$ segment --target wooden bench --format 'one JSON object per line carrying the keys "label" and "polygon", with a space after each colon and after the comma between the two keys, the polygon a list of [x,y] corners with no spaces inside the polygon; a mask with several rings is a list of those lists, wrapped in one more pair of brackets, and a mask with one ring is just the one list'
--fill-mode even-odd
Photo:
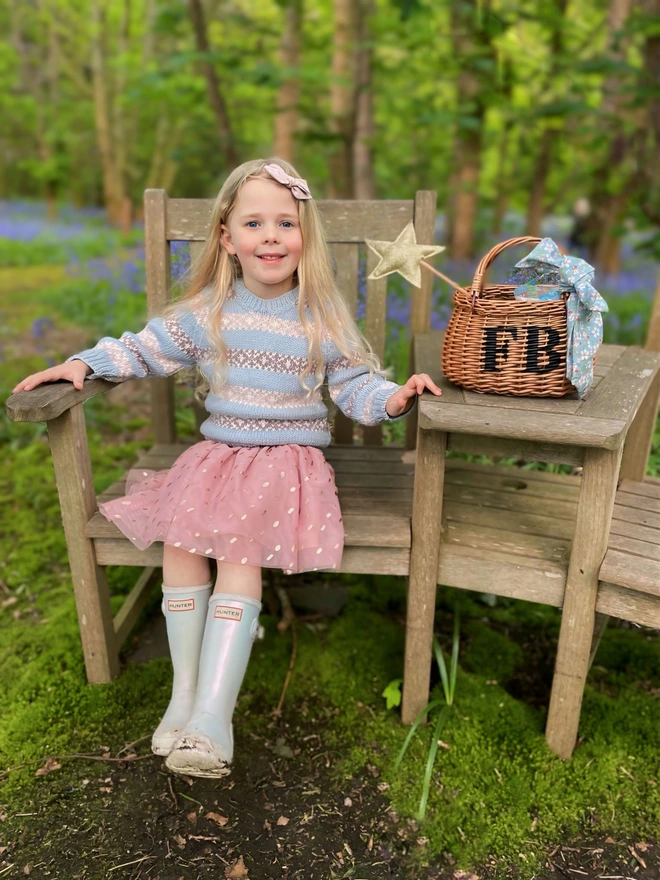
{"label": "wooden bench", "polygon": [[[82,402],[116,386],[103,380],[91,380],[78,392],[68,383],[55,383],[13,395],[6,404],[9,417],[16,421],[46,421],[68,550],[88,682],[107,682],[120,672],[119,653],[147,600],[162,559],[162,543],[140,552],[97,512]],[[406,443],[399,448],[383,445],[382,426],[361,428],[362,445],[355,443],[355,424],[337,412],[333,420],[334,445],[327,450],[328,458],[335,468],[346,529],[346,542],[342,572],[408,575],[411,533],[412,466],[401,461],[404,450],[414,446],[416,433],[416,411],[406,419]],[[409,221],[414,222],[418,243],[433,243],[436,209],[436,193],[421,190],[412,201],[322,201],[318,203],[336,266],[338,284],[355,315],[358,302],[359,247],[366,251],[367,275],[379,259],[363,246],[364,239],[394,240]],[[213,200],[169,199],[163,190],[145,191],[145,224],[148,315],[154,315],[169,301],[171,288],[171,241],[188,241],[194,259],[206,237]],[[185,447],[177,442],[175,431],[173,379],[151,380],[154,446],[138,460],[138,466],[166,468]],[[386,279],[366,282],[365,334],[377,355],[383,360],[386,340]],[[113,620],[105,571],[106,565],[127,565],[143,567],[140,577]],[[421,289],[411,288],[411,335],[429,330],[431,307],[431,275],[424,272]],[[123,493],[123,479],[109,488],[101,498]]]}

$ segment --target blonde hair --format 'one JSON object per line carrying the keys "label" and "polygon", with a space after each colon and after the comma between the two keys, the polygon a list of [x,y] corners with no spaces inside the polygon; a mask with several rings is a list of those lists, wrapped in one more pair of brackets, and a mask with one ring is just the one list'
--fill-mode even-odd
{"label": "blonde hair", "polygon": [[[319,211],[314,199],[297,200],[303,247],[297,271],[299,288],[298,315],[308,339],[308,356],[306,366],[299,378],[302,386],[307,389],[310,396],[323,385],[325,371],[321,343],[326,331],[341,353],[353,364],[364,363],[371,373],[382,373],[379,359],[357,326],[334,279],[330,255],[323,231]],[[222,310],[236,280],[241,277],[241,268],[237,257],[228,253],[221,243],[221,225],[227,225],[235,206],[240,189],[248,179],[257,178],[274,179],[263,169],[266,164],[276,163],[290,176],[301,177],[291,164],[279,158],[246,161],[229,175],[218,194],[212,211],[210,228],[203,250],[192,267],[189,287],[180,298],[165,309],[164,316],[171,316],[183,310],[209,309],[207,332],[209,341],[217,353],[212,365],[211,389],[215,390],[226,381],[227,353],[221,330]],[[313,374],[317,382],[311,389],[306,383],[306,378]]]}

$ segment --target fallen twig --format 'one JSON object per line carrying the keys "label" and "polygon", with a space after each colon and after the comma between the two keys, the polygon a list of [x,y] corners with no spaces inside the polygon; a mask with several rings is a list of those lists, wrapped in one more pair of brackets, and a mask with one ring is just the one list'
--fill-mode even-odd
{"label": "fallen twig", "polygon": [[178,801],[175,793],[173,789],[172,783],[171,776],[167,776],[170,791],[174,804],[175,808],[178,809]]}
{"label": "fallen twig", "polygon": [[136,860],[126,863],[121,864],[108,869],[108,873],[109,873],[120,868],[135,864],[137,864],[146,860],[158,858],[155,856],[151,856],[147,855],[140,858]]}
{"label": "fallen twig", "polygon": [[[133,755],[120,758],[107,757],[85,754],[70,754],[62,756],[53,756],[52,760],[59,761],[72,759],[95,760],[95,761],[121,763],[130,763],[148,758],[154,757],[153,753],[142,756]],[[9,774],[25,767],[32,766],[38,764],[42,765],[49,758],[41,758],[12,767],[0,772],[0,780],[4,779]]]}
{"label": "fallen twig", "polygon": [[148,734],[128,744],[122,749],[117,753],[117,757],[135,745],[143,741],[152,737],[152,734]]}
{"label": "fallen twig", "polygon": [[277,718],[280,715],[285,696],[291,676],[297,653],[297,637],[295,615],[294,613],[291,623],[291,628],[293,644],[292,645],[292,651],[289,665],[278,704],[273,713]]}

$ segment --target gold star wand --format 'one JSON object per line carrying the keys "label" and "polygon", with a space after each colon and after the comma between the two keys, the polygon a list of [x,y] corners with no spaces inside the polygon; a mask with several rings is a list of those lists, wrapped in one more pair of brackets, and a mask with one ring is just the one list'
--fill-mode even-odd
{"label": "gold star wand", "polygon": [[365,239],[365,244],[381,259],[368,277],[373,280],[377,280],[397,271],[416,287],[421,287],[421,273],[420,266],[423,266],[458,290],[468,293],[465,289],[426,262],[424,258],[432,256],[446,250],[443,246],[417,244],[414,226],[411,220],[394,242],[377,241]]}

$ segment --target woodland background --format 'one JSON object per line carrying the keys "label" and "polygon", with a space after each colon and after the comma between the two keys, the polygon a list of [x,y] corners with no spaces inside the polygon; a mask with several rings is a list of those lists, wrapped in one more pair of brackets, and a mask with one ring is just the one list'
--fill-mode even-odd
{"label": "woodland background", "polygon": [[508,209],[522,213],[526,232],[538,236],[544,215],[570,212],[576,198],[587,197],[592,207],[584,238],[592,259],[606,272],[618,271],[624,229],[656,230],[660,219],[660,63],[659,0],[187,0],[1,0],[0,29],[8,34],[0,49],[0,198],[33,197],[45,199],[52,219],[62,199],[76,206],[104,205],[110,221],[127,229],[140,208],[144,187],[164,187],[174,196],[214,196],[227,173],[241,160],[271,153],[293,161],[318,195],[333,198],[409,198],[417,188],[436,189],[448,219],[444,237],[453,258],[473,257],[482,226],[499,235]]}

